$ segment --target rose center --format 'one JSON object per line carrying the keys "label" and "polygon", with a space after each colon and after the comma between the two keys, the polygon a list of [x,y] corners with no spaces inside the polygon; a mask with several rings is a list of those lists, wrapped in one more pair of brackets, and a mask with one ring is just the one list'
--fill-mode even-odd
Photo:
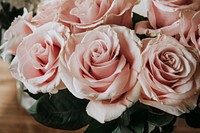
{"label": "rose center", "polygon": [[37,64],[41,67],[38,67],[41,73],[46,73],[46,71],[47,71],[54,65],[57,60],[58,55],[60,51],[60,47],[59,47],[52,42],[51,43],[47,42],[43,43],[35,43],[32,48],[30,55],[32,57],[35,62],[35,64]]}
{"label": "rose center", "polygon": [[91,54],[92,62],[93,64],[97,64],[108,61],[110,59],[110,55],[108,53],[106,45],[102,42],[97,40],[98,41],[94,41],[92,44],[93,48],[92,46]]}
{"label": "rose center", "polygon": [[178,67],[180,64],[179,59],[176,54],[175,54],[171,52],[163,52],[165,53],[161,54],[160,59],[164,64],[174,69],[174,70],[178,69]]}

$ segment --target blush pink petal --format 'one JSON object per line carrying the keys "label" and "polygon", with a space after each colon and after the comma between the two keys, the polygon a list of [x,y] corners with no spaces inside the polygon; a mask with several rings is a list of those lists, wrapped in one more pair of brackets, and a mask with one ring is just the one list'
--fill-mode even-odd
{"label": "blush pink petal", "polygon": [[179,116],[184,113],[188,113],[196,107],[196,101],[197,95],[194,96],[190,98],[186,98],[188,99],[184,102],[186,103],[182,103],[175,106],[165,105],[161,102],[160,103],[156,101],[151,101],[143,99],[140,99],[141,102],[147,105],[155,107],[160,109],[171,114],[173,114],[177,116]]}
{"label": "blush pink petal", "polygon": [[[2,49],[4,50],[2,54],[1,55],[3,58],[4,60],[8,54],[12,54],[15,55],[16,53],[17,48],[20,44],[24,37],[25,37],[33,32],[33,27],[34,27],[30,22],[32,18],[32,12],[28,13],[29,12],[25,9],[24,8],[24,12],[23,16],[20,16],[15,19],[12,23],[8,30],[5,31],[4,36],[4,40],[8,40],[5,43],[0,46],[0,49]],[[20,29],[22,30],[19,30]]]}
{"label": "blush pink petal", "polygon": [[134,2],[136,1],[132,1],[132,3],[128,0],[125,2],[121,0],[116,0],[112,3],[115,3],[115,7],[114,5],[113,7],[109,13],[110,14],[106,16],[104,21],[106,21],[103,23],[110,24],[115,24],[128,27],[131,28],[132,21],[131,16],[133,6],[133,2]]}
{"label": "blush pink petal", "polygon": [[[79,3],[76,1],[69,0],[65,1],[61,8],[60,15],[60,20],[63,22],[72,26],[72,29],[74,29],[73,27],[84,30],[84,29],[93,28],[99,25],[104,24],[115,24],[124,25],[130,27],[131,21],[131,14],[132,8],[137,1],[135,0],[107,0],[103,1],[95,0],[91,3],[92,2],[88,0],[79,2]],[[71,31],[74,32],[76,31]]]}
{"label": "blush pink petal", "polygon": [[[166,26],[168,26],[175,22],[179,17],[179,11],[175,11],[173,7],[170,11],[169,9],[171,8],[163,5],[164,4],[160,4],[157,2],[153,1],[152,7],[154,11],[149,11],[149,15],[152,13],[152,14],[156,13],[155,14],[156,19],[154,20],[149,16],[148,19],[149,17],[149,22],[151,23],[156,20],[156,24],[155,26],[157,27],[154,27],[155,29],[160,28]],[[164,20],[159,18],[165,18]]]}
{"label": "blush pink petal", "polygon": [[[111,90],[116,89],[117,86],[122,89],[125,87],[122,86],[126,85],[126,82],[123,82],[129,79],[125,79],[129,77],[129,75],[127,75],[128,71],[128,67],[127,65],[125,70],[121,70],[124,68],[125,59],[126,58],[122,57],[121,61],[120,61],[118,66],[114,73],[111,75],[114,75],[119,73],[119,75],[115,78],[114,83],[113,82],[105,92],[100,94],[96,94],[95,96],[96,99],[109,99],[114,96],[112,95],[118,95],[114,93],[119,93]],[[92,88],[88,87],[86,87],[87,86],[88,86],[92,83],[88,83],[83,79],[81,80],[84,84],[81,85],[81,84],[78,80],[74,79],[75,82],[74,85],[75,86],[79,85],[79,87],[76,87],[80,89],[78,90],[76,90],[86,95],[90,95],[90,96],[95,94],[94,92],[95,92]],[[80,86],[85,86],[85,87],[82,87]],[[107,83],[106,81],[104,84]],[[99,84],[102,85],[102,83]],[[123,90],[126,91],[125,89]],[[96,82],[95,84],[97,84]],[[80,78],[79,79],[80,81]],[[120,93],[120,90],[119,91]]]}
{"label": "blush pink petal", "polygon": [[[123,72],[120,72],[116,78],[112,83],[107,89],[104,93],[99,94],[99,96],[95,99],[97,100],[101,100],[112,99],[112,97],[117,96],[120,94],[124,93],[122,92],[127,92],[129,88],[125,88],[126,85],[128,81],[129,81],[130,71],[129,65],[126,65],[122,71]],[[118,89],[116,91],[116,88],[120,88]],[[125,82],[126,80],[127,82]]]}
{"label": "blush pink petal", "polygon": [[[94,77],[96,79],[101,79],[111,76],[109,75],[113,75],[112,74],[115,70],[117,66],[117,63],[119,62],[115,62],[113,63],[108,66],[97,67],[91,66],[91,73]],[[109,71],[104,71],[107,69]]]}
{"label": "blush pink petal", "polygon": [[80,82],[78,79],[74,78],[73,79],[73,86],[76,92],[77,93],[82,94],[80,95],[84,96],[84,98],[88,97],[90,99],[95,99],[98,95],[95,89],[91,88],[87,83],[88,82]]}
{"label": "blush pink petal", "polygon": [[[142,42],[149,44],[144,44],[145,48],[142,53],[143,61],[143,66],[139,75],[138,79],[142,87],[142,89],[140,97],[140,101],[145,104],[155,107],[164,111],[171,114],[179,116],[184,113],[186,113],[195,108],[198,97],[197,94],[199,94],[200,89],[200,85],[199,80],[200,79],[198,57],[198,53],[194,51],[192,47],[186,47],[180,44],[175,38],[169,36],[161,35],[155,38]],[[170,67],[175,70],[167,69],[162,66],[169,65],[166,67]],[[172,61],[172,58],[174,62],[170,62],[173,64],[166,64],[166,61]],[[179,72],[174,73],[177,67]]]}
{"label": "blush pink petal", "polygon": [[[62,82],[61,83],[60,77],[56,76],[58,77],[54,77],[54,78],[51,82],[45,83],[45,85],[43,84],[40,86],[27,83],[30,82],[29,80],[25,82],[24,80],[24,85],[28,88],[30,92],[34,94],[40,92],[45,93],[49,93],[54,94],[58,92],[58,90],[65,89],[65,87]],[[51,83],[54,82],[54,84]],[[39,91],[36,91],[37,90]]]}
{"label": "blush pink petal", "polygon": [[[113,75],[118,74],[120,71],[121,73],[121,71],[125,65],[126,64],[126,60],[124,56],[122,56],[119,61],[115,61],[112,63],[111,61],[110,64],[106,64],[104,67],[104,70],[106,70],[105,67],[110,68],[108,70],[112,69],[110,70],[113,72],[108,75],[106,76],[109,77]],[[112,65],[113,63],[114,67],[113,69],[109,67],[111,66],[109,65]],[[104,78],[106,78],[105,76]],[[101,79],[103,79],[102,77]]]}
{"label": "blush pink petal", "polygon": [[71,58],[69,60],[69,67],[71,72],[72,70],[73,75],[76,77],[80,77],[79,79],[83,77],[84,74],[92,78],[94,77],[86,70],[88,69],[84,67],[82,63],[83,62],[82,55],[76,55],[74,54],[76,53],[72,54]]}
{"label": "blush pink petal", "polygon": [[179,26],[179,22],[177,21],[175,22],[171,25],[167,26],[157,29],[153,29],[150,25],[148,21],[142,21],[137,23],[136,22],[135,29],[136,33],[139,34],[144,34],[148,36],[156,36],[160,34],[164,34],[169,36],[173,36],[178,34],[179,32],[178,30]]}
{"label": "blush pink petal", "polygon": [[108,0],[104,0],[103,2],[102,0],[99,8],[99,12],[97,18],[99,18],[103,16],[109,9],[112,3],[112,1]]}
{"label": "blush pink petal", "polygon": [[[84,99],[84,98],[90,100],[90,101],[87,107],[87,111],[90,116],[102,123],[111,120],[115,119],[121,115],[125,111],[126,107],[130,107],[138,100],[140,91],[140,85],[137,81],[137,77],[141,67],[141,56],[140,41],[137,37],[133,30],[131,30],[125,27],[113,25],[104,25],[84,33],[76,34],[72,35],[62,50],[60,56],[60,61],[59,70],[61,79],[72,94],[79,98]],[[98,117],[101,115],[94,113],[98,113],[99,111],[102,112],[102,118]],[[118,114],[113,113],[117,109]],[[95,108],[96,112],[91,108]],[[110,110],[111,114],[107,111]]]}
{"label": "blush pink petal", "polygon": [[45,75],[43,75],[33,78],[28,79],[29,81],[29,83],[37,85],[37,84],[40,85],[41,84],[42,86],[43,83],[50,82],[48,80],[53,77],[53,79],[56,74],[57,70],[58,69],[53,69],[45,73]]}
{"label": "blush pink petal", "polygon": [[93,100],[89,102],[86,108],[87,113],[91,116],[97,120],[102,123],[104,123],[108,121],[110,121],[119,117],[127,108],[127,107],[131,107],[138,99],[138,97],[140,93],[140,86],[137,82],[135,89],[131,89],[131,91],[127,92],[123,99],[118,102],[114,103],[109,103],[101,101],[95,101]]}
{"label": "blush pink petal", "polygon": [[[191,18],[189,22],[189,23],[191,26],[189,30],[184,34],[183,31],[180,31],[181,38],[180,41],[181,42],[188,44],[193,46],[199,50],[200,48],[200,42],[199,44],[198,39],[200,34],[198,33],[199,29],[198,26],[200,23],[199,16],[200,18],[200,11],[196,12],[189,13],[185,12],[187,13],[184,12],[183,16],[186,16],[187,14],[191,15],[189,17]],[[181,29],[184,25],[182,24],[188,22],[188,20],[183,18],[181,22],[182,25],[180,27]],[[190,42],[191,40],[192,44]]]}
{"label": "blush pink petal", "polygon": [[[62,3],[63,5],[63,0],[49,0],[47,1],[43,1],[38,5],[37,14],[33,17],[32,22],[36,23],[38,27],[39,26],[40,26],[46,23],[53,21],[59,21],[59,13]],[[47,7],[49,8],[46,8]]]}
{"label": "blush pink petal", "polygon": [[[171,36],[177,35],[178,36],[180,28],[179,25],[181,17],[182,12],[187,11],[198,11],[200,8],[200,2],[197,0],[198,1],[192,0],[187,2],[185,1],[180,0],[174,1],[166,1],[150,0],[146,0],[148,7],[148,17],[149,21],[142,21],[135,25],[136,33],[141,34],[145,34],[149,36],[157,36],[159,33],[164,34]],[[187,28],[185,27],[182,28],[183,32],[188,29],[188,25]]]}
{"label": "blush pink petal", "polygon": [[[18,71],[19,71],[18,68],[19,70],[18,65],[18,60],[16,56],[11,63],[10,67],[11,73],[15,78],[24,83],[24,84],[28,89],[31,93],[36,94],[37,94],[37,93],[42,91],[44,93],[49,92],[53,92],[53,90],[51,89],[54,85],[53,86],[50,84],[48,84],[42,87],[37,87],[39,86],[29,84],[27,81],[27,79],[22,79],[21,76]],[[63,88],[63,86],[61,82],[60,84],[60,79],[61,78],[57,77],[54,79],[56,84],[58,84],[59,88]]]}
{"label": "blush pink petal", "polygon": [[[126,56],[128,62],[134,66],[132,66],[135,70],[136,71],[140,71],[141,65],[140,67],[141,61],[141,57],[139,53],[141,53],[140,46],[141,41],[135,36],[135,32],[132,30],[128,30],[124,27],[120,27],[115,29],[118,35],[120,47],[120,53],[124,55],[125,55],[125,58]],[[129,49],[129,51],[126,50]],[[132,44],[134,43],[135,45]],[[138,62],[140,63],[135,63]]]}
{"label": "blush pink petal", "polygon": [[[26,61],[28,60],[24,61],[24,63],[23,64],[19,64],[19,69],[20,67],[19,71],[22,72],[21,77],[22,75],[25,79],[26,76],[27,79],[36,77],[41,76],[41,74],[39,70],[34,69],[33,65],[32,65],[31,61]],[[32,70],[32,71],[29,70],[33,69]]]}
{"label": "blush pink petal", "polygon": [[11,72],[15,78],[21,81],[26,86],[29,91],[35,94],[36,93],[40,92],[45,93],[49,92],[50,93],[57,93],[59,89],[61,89],[65,88],[65,87],[60,78],[58,75],[58,68],[59,60],[58,56],[60,52],[60,51],[64,45],[65,41],[69,35],[67,35],[68,28],[63,26],[63,25],[56,22],[50,22],[40,27],[35,29],[32,33],[24,38],[17,50],[16,55],[13,61],[13,64],[11,61]]}
{"label": "blush pink petal", "polygon": [[[124,97],[120,102],[121,103],[124,105],[126,105],[128,108],[134,105],[138,100],[140,96],[141,92],[141,86],[139,82],[138,83],[138,79],[134,84],[130,85],[132,86],[130,90],[126,93]],[[129,78],[131,79],[134,74]]]}
{"label": "blush pink petal", "polygon": [[88,42],[97,41],[97,40],[101,41],[105,43],[108,50],[109,51],[111,52],[115,50],[116,47],[118,47],[119,40],[117,35],[116,32],[111,29],[109,25],[104,25],[108,28],[98,27],[96,29],[95,28],[93,32],[88,32],[84,37],[81,42],[81,43]]}
{"label": "blush pink petal", "polygon": [[176,92],[173,89],[160,83],[156,80],[151,80],[152,76],[146,72],[147,70],[145,69],[144,71],[143,69],[141,70],[142,72],[139,76],[138,78],[145,94],[147,97],[151,99],[151,98],[157,101],[158,101],[158,99],[156,95],[153,90],[156,89],[154,90],[158,90],[163,93],[172,92]]}
{"label": "blush pink petal", "polygon": [[95,20],[99,13],[99,5],[98,7],[97,3],[91,1],[89,2],[85,1],[80,4],[79,5],[81,6],[73,8],[70,12],[70,14],[75,16],[79,18],[80,19],[80,23],[84,24],[88,24],[86,23],[91,22]]}
{"label": "blush pink petal", "polygon": [[176,94],[170,93],[162,96],[166,97],[164,98],[169,98],[181,100],[187,99],[189,97],[193,96],[198,90],[193,89],[194,86],[196,89],[196,86],[195,86],[193,81],[190,80],[187,84],[182,85],[175,88],[174,88],[177,93],[179,93],[178,95]]}
{"label": "blush pink petal", "polygon": [[68,68],[66,68],[65,60],[62,60],[62,57],[59,65],[59,74],[63,82],[71,93],[78,98],[82,99],[86,97],[82,94],[77,92],[74,87],[73,84],[73,76]]}
{"label": "blush pink petal", "polygon": [[[191,20],[193,16],[195,13],[195,11],[187,11],[187,10],[183,12],[182,13],[180,21],[180,31],[179,29],[180,37],[180,42],[184,44],[184,45],[188,45],[188,42],[192,33],[190,32],[193,30],[194,30],[194,26],[192,26]],[[191,28],[192,30],[190,30]],[[188,32],[188,36],[187,34]]]}
{"label": "blush pink petal", "polygon": [[86,110],[88,114],[89,115],[97,120],[101,123],[105,123],[106,121],[110,121],[117,118],[126,110],[126,106],[123,105],[119,103],[111,104],[105,104],[101,102],[103,101],[90,101],[87,106],[86,109]]}
{"label": "blush pink petal", "polygon": [[123,55],[120,59],[119,63],[118,61],[118,66],[117,67],[113,73],[113,74],[106,78],[97,80],[95,79],[91,79],[87,80],[91,82],[87,84],[91,85],[89,86],[96,87],[105,86],[106,84],[106,86],[111,84],[113,81],[122,70],[124,68],[126,61]]}

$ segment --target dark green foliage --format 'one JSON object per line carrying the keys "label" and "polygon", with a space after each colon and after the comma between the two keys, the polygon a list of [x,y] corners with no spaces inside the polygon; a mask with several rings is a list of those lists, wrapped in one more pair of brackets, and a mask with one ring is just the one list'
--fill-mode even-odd
{"label": "dark green foliage", "polygon": [[32,98],[36,100],[37,100],[44,95],[43,93],[33,94],[28,91],[29,90],[24,90],[24,92],[25,92]]}
{"label": "dark green foliage", "polygon": [[19,16],[17,15],[22,15],[23,13],[23,9],[16,9],[15,7],[11,7],[10,4],[6,3],[0,2],[0,6],[3,8],[0,10],[0,27],[4,29],[8,29],[15,17]]}
{"label": "dark green foliage", "polygon": [[120,125],[111,133],[133,133],[133,131],[131,131],[128,127],[121,125]]}
{"label": "dark green foliage", "polygon": [[37,102],[29,109],[29,112],[37,121],[46,126],[59,129],[70,130],[75,130],[85,126],[92,120],[91,117],[88,116],[86,112],[86,106],[88,102],[89,101],[85,100],[79,99],[75,97],[67,90],[62,90],[64,91],[60,91],[56,94],[52,95],[46,94],[39,98]]}
{"label": "dark green foliage", "polygon": [[117,128],[118,124],[118,119],[114,120],[109,122],[107,122],[103,124],[100,123],[95,120],[93,120],[93,121],[89,123],[89,126],[85,132],[86,133],[110,133],[115,129]]}
{"label": "dark green foliage", "polygon": [[175,116],[172,115],[159,110],[154,108],[153,108],[149,111],[148,115],[148,119],[147,121],[153,125],[160,127],[166,126],[167,125],[171,123],[171,120],[172,122],[174,118],[175,120]]}
{"label": "dark green foliage", "polygon": [[[1,44],[1,40],[3,36],[2,33],[3,28],[4,30],[8,29],[15,17],[19,16],[17,15],[22,15],[23,13],[23,9],[16,9],[15,7],[11,7],[10,4],[6,3],[0,2],[0,46]],[[1,50],[0,52],[1,54]]]}
{"label": "dark green foliage", "polygon": [[197,107],[189,113],[187,114],[185,114],[185,119],[188,125],[194,128],[200,128],[200,108],[198,107]]}

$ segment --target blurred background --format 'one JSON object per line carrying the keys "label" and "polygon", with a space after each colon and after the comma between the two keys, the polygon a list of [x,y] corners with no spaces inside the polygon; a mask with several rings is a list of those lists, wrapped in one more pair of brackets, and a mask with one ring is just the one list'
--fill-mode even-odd
{"label": "blurred background", "polygon": [[[9,72],[9,67],[8,63],[4,62],[0,58],[0,133],[42,133],[46,132],[51,133],[78,133],[83,131],[81,130],[73,132],[67,131],[57,130],[50,128],[48,128],[36,122],[31,116],[27,114],[26,110],[21,107],[17,95],[16,80],[12,78],[12,77]],[[19,15],[23,14],[23,8],[26,7],[29,11],[31,10],[35,10],[39,1],[40,0],[0,0],[0,46],[3,42],[3,34],[5,30],[9,27],[14,18],[18,16]],[[175,128],[174,133],[200,133],[200,129],[194,129],[187,126],[185,122],[181,119],[178,119],[175,125],[174,130]],[[141,8],[137,8],[136,10],[140,11]]]}

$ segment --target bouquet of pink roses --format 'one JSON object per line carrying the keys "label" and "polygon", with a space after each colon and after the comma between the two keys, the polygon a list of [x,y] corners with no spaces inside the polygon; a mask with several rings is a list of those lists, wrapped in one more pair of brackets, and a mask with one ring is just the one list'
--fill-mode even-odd
{"label": "bouquet of pink roses", "polygon": [[[40,3],[35,15],[25,9],[23,15],[16,18],[4,34],[5,43],[0,47],[4,51],[0,54],[4,60],[9,54],[14,57],[10,64],[10,71],[15,78],[24,84],[27,89],[24,93],[28,93],[33,98],[37,100],[28,111],[37,121],[49,127],[66,130],[75,130],[87,126],[85,132],[88,133],[143,133],[172,132],[177,117],[184,118],[189,125],[196,128],[200,128],[200,101],[198,100],[200,92],[200,0],[121,0],[47,0]],[[134,11],[138,4],[142,7],[147,7],[147,17],[139,15]]]}

